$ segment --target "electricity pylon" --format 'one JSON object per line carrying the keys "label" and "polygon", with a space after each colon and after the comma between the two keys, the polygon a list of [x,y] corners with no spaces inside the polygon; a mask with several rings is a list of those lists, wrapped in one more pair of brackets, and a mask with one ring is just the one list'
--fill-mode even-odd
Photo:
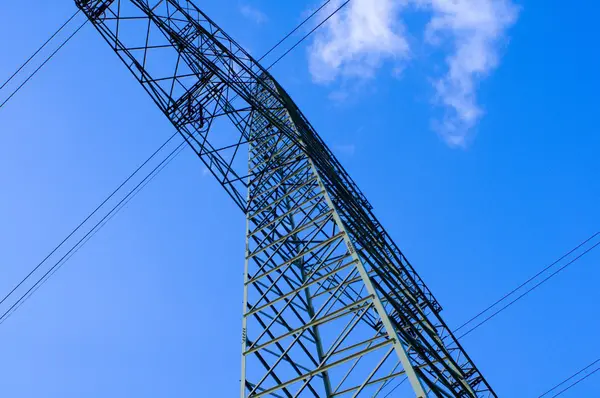
{"label": "electricity pylon", "polygon": [[[440,305],[375,217],[371,205],[289,96],[272,75],[189,0],[74,0],[246,216],[247,224],[243,318],[241,397],[343,397],[348,396],[493,397],[497,396],[440,317]],[[406,379],[401,389],[392,390]]]}

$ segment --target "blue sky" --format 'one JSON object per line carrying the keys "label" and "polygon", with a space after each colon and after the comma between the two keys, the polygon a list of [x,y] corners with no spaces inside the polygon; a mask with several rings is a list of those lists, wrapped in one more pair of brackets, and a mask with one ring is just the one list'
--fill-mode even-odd
{"label": "blue sky", "polygon": [[[348,14],[272,69],[375,206],[375,212],[445,308],[442,316],[455,327],[599,229],[598,97],[600,57],[595,51],[597,5],[578,7],[555,1],[522,0],[499,19],[465,24],[460,9],[444,15],[445,1],[418,1],[419,11],[380,0],[381,7],[367,15],[359,7],[351,11],[372,18],[383,31],[375,40],[354,29]],[[244,217],[191,153],[185,151],[0,328],[0,391],[6,397],[228,397],[238,393],[244,233]],[[174,131],[98,35],[89,25],[0,112],[0,292],[6,292]],[[465,347],[501,397],[534,397],[600,356],[597,342],[600,251],[595,251],[463,340]],[[316,2],[221,1],[207,0],[198,4],[255,55],[260,55],[306,15]],[[75,9],[71,1],[0,2],[0,81],[9,76]],[[456,63],[460,79],[446,80],[459,48],[475,36],[481,45],[465,59],[484,59],[483,63]],[[600,376],[594,376],[563,396],[600,397]],[[430,21],[450,14],[455,22],[436,32],[438,41],[426,37]],[[359,42],[335,42],[339,32],[357,33]],[[453,130],[438,128],[451,119]]]}

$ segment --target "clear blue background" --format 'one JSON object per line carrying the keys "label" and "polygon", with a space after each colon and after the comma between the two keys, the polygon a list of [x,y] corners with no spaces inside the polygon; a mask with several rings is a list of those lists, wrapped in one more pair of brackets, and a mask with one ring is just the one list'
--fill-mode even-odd
{"label": "clear blue background", "polygon": [[[428,59],[413,63],[399,81],[383,70],[368,92],[341,105],[327,100],[334,87],[314,86],[308,73],[305,47],[297,50],[273,70],[329,144],[336,149],[354,145],[355,153],[340,150],[338,155],[374,205],[376,213],[446,309],[442,314],[452,327],[464,321],[598,229],[600,224],[599,105],[598,5],[588,2],[521,0],[522,10],[499,68],[479,87],[480,100],[487,113],[478,127],[476,141],[466,150],[451,150],[430,130],[432,89],[427,79],[431,68]],[[213,179],[204,175],[201,163],[186,150],[0,328],[0,394],[4,397],[232,397],[238,395],[244,232],[244,218]],[[5,293],[40,260],[119,183],[174,131],[97,33],[89,25],[0,112],[0,292]],[[599,249],[465,339],[464,345],[501,397],[534,397],[600,356],[598,333],[600,329]],[[0,2],[0,81],[9,76],[75,9],[71,1],[5,1]],[[299,21],[312,2],[251,2],[269,16],[269,22],[258,26],[240,14],[240,1],[199,1],[207,13],[258,56]],[[563,396],[600,397],[600,375],[596,375]]]}

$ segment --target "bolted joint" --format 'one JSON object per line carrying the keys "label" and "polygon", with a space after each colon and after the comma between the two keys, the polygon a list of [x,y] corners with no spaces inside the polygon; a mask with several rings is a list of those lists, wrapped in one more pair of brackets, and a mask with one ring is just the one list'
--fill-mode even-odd
{"label": "bolted joint", "polygon": [[96,20],[101,17],[114,1],[115,0],[75,0],[76,6],[92,21]]}

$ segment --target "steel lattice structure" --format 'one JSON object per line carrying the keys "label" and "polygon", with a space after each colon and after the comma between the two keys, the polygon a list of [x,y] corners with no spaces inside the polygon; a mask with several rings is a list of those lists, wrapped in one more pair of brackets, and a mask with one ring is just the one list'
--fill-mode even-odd
{"label": "steel lattice structure", "polygon": [[[260,64],[189,0],[75,0],[77,4],[243,212],[247,220],[247,237],[244,292],[241,397],[325,397],[368,396],[467,397],[493,397],[497,396],[439,315],[442,308],[373,214],[371,205],[286,92]],[[392,392],[392,382],[407,378],[403,388]]]}

